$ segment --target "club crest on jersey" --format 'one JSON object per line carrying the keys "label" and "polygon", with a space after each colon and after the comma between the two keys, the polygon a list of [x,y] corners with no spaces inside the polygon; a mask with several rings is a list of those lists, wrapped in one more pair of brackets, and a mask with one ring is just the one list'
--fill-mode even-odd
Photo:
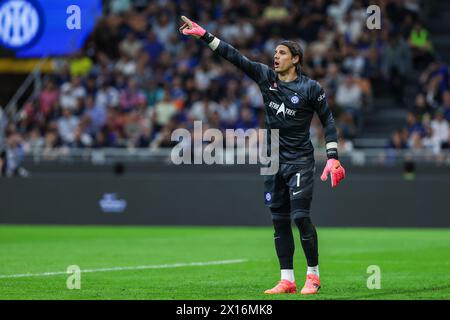
{"label": "club crest on jersey", "polygon": [[300,102],[298,101],[300,101],[298,96],[294,95],[296,96],[292,96],[291,99],[290,99],[293,104],[296,104]]}
{"label": "club crest on jersey", "polygon": [[293,116],[295,116],[296,112],[297,111],[286,107],[285,106],[283,102],[281,105],[280,105],[272,101],[269,103],[269,107],[273,108],[273,109],[277,110],[276,115],[282,113],[284,118],[286,115]]}
{"label": "club crest on jersey", "polygon": [[272,196],[270,192],[266,192],[265,195],[265,200],[266,204],[269,204],[271,202],[272,198]]}

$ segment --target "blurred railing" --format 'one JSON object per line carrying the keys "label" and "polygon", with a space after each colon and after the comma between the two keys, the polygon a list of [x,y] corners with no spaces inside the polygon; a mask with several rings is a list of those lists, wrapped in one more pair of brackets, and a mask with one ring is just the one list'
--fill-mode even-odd
{"label": "blurred railing", "polygon": [[[119,148],[85,149],[78,149],[61,147],[48,150],[44,149],[40,149],[25,153],[23,160],[37,164],[43,162],[74,163],[89,163],[99,165],[120,162],[172,163],[171,158],[172,149],[168,148],[159,149]],[[356,166],[375,165],[391,165],[402,164],[406,162],[423,163],[439,165],[450,166],[450,150],[441,150],[439,153],[426,150],[402,150],[380,149],[356,149],[350,152],[345,152],[341,151],[339,155],[341,162],[351,164]],[[326,154],[324,149],[316,148],[315,153],[315,158],[317,162],[322,162],[326,161]],[[248,149],[236,149],[234,152],[234,157],[245,155],[249,153]],[[223,160],[227,158],[227,154],[224,154]],[[245,163],[249,163],[247,157]]]}
{"label": "blurred railing", "polygon": [[9,116],[14,122],[19,120],[19,116],[18,103],[21,98],[26,94],[28,88],[33,84],[33,90],[29,97],[27,98],[25,103],[22,103],[22,105],[34,98],[42,91],[42,85],[41,72],[42,68],[49,58],[43,57],[35,66],[21,85],[17,90],[6,106],[5,109],[5,114]]}

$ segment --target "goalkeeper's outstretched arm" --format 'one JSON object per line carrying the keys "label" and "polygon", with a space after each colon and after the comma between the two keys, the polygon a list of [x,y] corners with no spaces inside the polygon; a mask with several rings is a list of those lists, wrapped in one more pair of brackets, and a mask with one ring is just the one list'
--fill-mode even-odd
{"label": "goalkeeper's outstretched arm", "polygon": [[182,19],[185,23],[180,28],[180,32],[185,35],[192,36],[205,42],[212,50],[233,64],[245,73],[252,79],[258,83],[265,75],[269,68],[264,64],[252,61],[243,55],[231,45],[220,39],[208,32],[196,23],[182,15]]}

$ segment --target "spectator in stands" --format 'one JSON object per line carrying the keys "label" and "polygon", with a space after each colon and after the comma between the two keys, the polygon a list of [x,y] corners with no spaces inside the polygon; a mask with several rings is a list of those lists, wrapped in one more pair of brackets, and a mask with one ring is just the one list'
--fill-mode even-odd
{"label": "spectator in stands", "polygon": [[443,79],[443,75],[437,74],[439,75],[434,76],[428,80],[425,89],[426,98],[427,102],[433,109],[437,109],[439,106],[439,100],[441,93],[440,83],[441,83]]}
{"label": "spectator in stands", "polygon": [[422,144],[424,148],[431,151],[435,154],[439,153],[441,149],[441,142],[438,136],[434,130],[431,126],[426,126],[425,129],[425,135],[422,139]]}
{"label": "spectator in stands", "polygon": [[338,150],[341,152],[349,152],[353,151],[354,147],[352,142],[351,140],[347,140],[345,136],[342,134],[342,130],[338,127],[337,129],[338,143]]}
{"label": "spectator in stands", "polygon": [[109,138],[108,132],[105,126],[102,130],[98,131],[96,135],[95,136],[94,145],[93,143],[93,148],[101,148],[114,147],[114,145],[113,143]]}
{"label": "spectator in stands", "polygon": [[189,113],[189,117],[194,121],[200,121],[205,122],[207,123],[211,113],[218,111],[219,111],[219,106],[216,102],[211,100],[206,93],[203,96],[202,100],[198,101],[193,104],[191,109]]}
{"label": "spectator in stands", "polygon": [[131,31],[126,34],[125,39],[120,42],[119,47],[120,51],[124,54],[132,59],[136,59],[140,50],[142,49],[142,42],[137,39],[135,33]]}
{"label": "spectator in stands", "polygon": [[366,73],[367,64],[367,60],[365,56],[354,47],[349,45],[345,47],[345,57],[342,62],[342,68],[347,72],[359,77]]}
{"label": "spectator in stands", "polygon": [[31,130],[28,134],[26,139],[24,142],[24,150],[26,153],[35,154],[39,154],[39,151],[43,149],[45,142],[45,141],[38,127],[36,126],[31,129]]}
{"label": "spectator in stands", "polygon": [[169,53],[171,58],[173,59],[177,57],[184,48],[183,49],[183,45],[178,39],[178,35],[175,33],[173,33],[169,38],[168,43],[167,41],[164,45],[165,50]]}
{"label": "spectator in stands", "polygon": [[426,116],[430,117],[432,113],[432,109],[430,107],[427,103],[425,97],[422,93],[420,93],[416,95],[414,109],[413,107],[413,111],[415,115],[418,119],[418,121],[422,121],[424,117],[425,116]]}
{"label": "spectator in stands", "polygon": [[337,21],[337,31],[345,37],[348,42],[355,43],[361,34],[362,28],[364,21],[361,21],[360,17],[352,15],[350,11],[347,11],[344,16],[342,20]]}
{"label": "spectator in stands", "polygon": [[150,145],[151,144],[153,131],[151,126],[148,125],[143,127],[141,132],[136,142],[136,145],[134,145],[138,148],[148,148]]}
{"label": "spectator in stands", "polygon": [[336,101],[337,105],[346,110],[352,113],[356,110],[360,110],[362,106],[362,92],[361,88],[357,84],[355,78],[352,74],[345,75],[344,81],[339,84],[337,89],[336,96]]}
{"label": "spectator in stands", "polygon": [[94,136],[102,127],[106,121],[106,110],[107,110],[105,106],[96,104],[93,96],[88,96],[85,101],[86,101],[86,107],[83,116],[88,119],[86,120],[87,124],[87,132]]}
{"label": "spectator in stands", "polygon": [[16,131],[12,131],[7,133],[6,140],[6,147],[1,161],[2,165],[2,171],[4,171],[4,175],[8,177],[16,176],[25,177],[29,175],[28,171],[23,168],[21,164],[24,157],[23,140],[20,134]]}
{"label": "spectator in stands", "polygon": [[327,69],[324,80],[324,85],[326,86],[328,90],[327,91],[329,95],[335,95],[337,91],[339,85],[342,81],[342,76],[339,69],[338,65],[335,63],[332,63],[328,64]]}
{"label": "spectator in stands", "polygon": [[442,104],[441,109],[443,110],[445,119],[448,121],[450,121],[450,91],[445,91],[442,96]]}
{"label": "spectator in stands", "polygon": [[120,42],[120,38],[117,24],[110,20],[106,17],[102,17],[98,22],[92,36],[92,40],[94,44],[95,49],[106,54],[110,58],[114,60],[118,58],[119,54],[118,45]]}
{"label": "spectator in stands", "polygon": [[226,128],[234,128],[237,120],[238,119],[239,109],[236,103],[225,97],[220,101],[220,102],[218,110],[218,114],[222,123],[224,123]]}
{"label": "spectator in stands", "polygon": [[95,96],[95,105],[99,107],[105,108],[109,108],[110,107],[114,108],[119,106],[119,101],[120,95],[118,89],[110,85],[108,80],[104,79],[100,80],[100,85],[98,90]]}
{"label": "spectator in stands", "polygon": [[357,128],[350,113],[344,112],[342,113],[341,113],[337,119],[337,126],[341,132],[342,136],[346,139],[352,139],[356,137],[357,135]]}
{"label": "spectator in stands", "polygon": [[164,11],[159,14],[158,15],[154,24],[152,24],[152,29],[157,38],[158,41],[163,44],[168,42],[170,38],[176,30],[175,23],[169,19],[169,16],[167,12]]}
{"label": "spectator in stands", "polygon": [[353,1],[354,0],[332,0],[330,5],[327,8],[327,15],[333,19],[335,23],[339,24],[340,23],[341,23],[345,15],[345,14],[351,5]]}
{"label": "spectator in stands", "polygon": [[58,101],[59,97],[59,91],[55,84],[52,80],[47,80],[44,85],[44,89],[39,95],[39,99],[40,111],[44,114],[48,114],[52,108],[54,104]]}
{"label": "spectator in stands", "polygon": [[154,80],[152,80],[148,82],[147,86],[144,90],[145,98],[146,96],[147,105],[149,108],[153,108],[156,104],[157,102],[161,101],[164,97],[164,89]]}
{"label": "spectator in stands", "polygon": [[239,119],[237,120],[235,128],[237,129],[241,129],[245,130],[253,128],[257,127],[256,126],[256,119],[254,114],[250,108],[246,107],[242,108],[241,107]]}
{"label": "spectator in stands", "polygon": [[77,127],[79,123],[79,119],[75,116],[72,113],[71,109],[67,108],[63,108],[62,111],[62,116],[58,121],[57,123],[58,129],[59,134],[63,142],[64,143],[69,144],[74,141],[74,136],[75,130]]}
{"label": "spectator in stands", "polygon": [[402,133],[398,130],[397,130],[392,133],[392,134],[389,142],[387,146],[387,148],[392,149],[400,150],[409,148],[408,147],[406,141],[404,141],[402,137]]}
{"label": "spectator in stands", "polygon": [[74,148],[83,148],[90,147],[93,145],[93,141],[92,136],[85,132],[84,128],[86,128],[84,124],[80,123],[75,129],[73,135],[73,140],[69,143],[68,144],[69,147]]}
{"label": "spectator in stands", "polygon": [[85,98],[86,94],[86,91],[82,84],[80,76],[73,76],[70,82],[64,83],[61,87],[60,104],[63,109],[70,109],[73,113],[78,109],[79,99]]}
{"label": "spectator in stands", "polygon": [[211,128],[218,129],[223,132],[226,128],[230,128],[222,122],[220,115],[218,111],[215,111],[211,113],[208,119],[208,123]]}
{"label": "spectator in stands", "polygon": [[131,59],[133,58],[121,50],[120,53],[120,57],[115,66],[115,71],[119,72],[128,77],[135,75],[137,72],[137,66],[136,59]]}
{"label": "spectator in stands", "polygon": [[156,117],[155,121],[156,127],[156,131],[158,131],[169,123],[169,120],[174,116],[177,111],[176,105],[171,96],[169,88],[165,88],[164,93],[164,98],[156,104],[155,109]]}
{"label": "spectator in stands", "polygon": [[161,148],[173,148],[177,143],[176,141],[172,141],[171,138],[172,131],[171,131],[170,127],[164,127],[156,136],[150,147],[154,149]]}
{"label": "spectator in stands", "polygon": [[47,130],[45,135],[44,146],[42,154],[44,159],[52,159],[56,158],[60,153],[61,155],[60,147],[62,147],[62,142],[60,137],[58,134],[57,126],[55,124],[51,124]]}
{"label": "spectator in stands", "polygon": [[120,107],[123,112],[129,112],[135,109],[138,105],[142,103],[146,103],[146,98],[143,91],[141,90],[139,85],[134,78],[130,78],[127,83],[126,89],[122,91],[120,95],[119,100]]}
{"label": "spectator in stands", "polygon": [[147,38],[143,45],[144,50],[147,52],[150,58],[150,62],[152,65],[156,65],[159,57],[162,52],[164,51],[164,47],[162,43],[158,40],[154,32],[150,30],[147,34]]}
{"label": "spectator in stands", "polygon": [[438,109],[436,112],[434,117],[430,125],[434,133],[435,139],[438,141],[439,145],[444,143],[447,142],[448,137],[449,133],[449,125],[448,121],[444,118],[444,113],[442,109]]}
{"label": "spectator in stands", "polygon": [[422,124],[417,118],[415,114],[411,112],[408,112],[406,120],[406,127],[409,135],[413,134],[414,132],[418,132],[420,136],[422,136],[426,133]]}
{"label": "spectator in stands", "polygon": [[402,105],[403,103],[403,89],[405,80],[410,70],[411,60],[411,54],[408,45],[405,40],[402,39],[399,33],[392,32],[389,36],[388,41],[382,51],[382,68],[383,76],[388,79],[391,90],[393,94],[396,98],[398,103]]}
{"label": "spectator in stands", "polygon": [[142,131],[144,126],[148,126],[146,117],[137,110],[133,110],[133,111],[128,113],[125,118],[124,133],[128,140],[127,147],[134,147],[136,144]]}
{"label": "spectator in stands", "polygon": [[411,47],[413,51],[413,59],[414,67],[419,70],[423,70],[433,59],[433,47],[430,39],[429,32],[422,24],[418,19],[412,29],[408,40]]}
{"label": "spectator in stands", "polygon": [[338,86],[336,94],[336,104],[345,111],[350,114],[351,114],[356,123],[358,127],[358,131],[360,132],[362,125],[362,113],[363,93],[360,86],[357,83],[354,76],[352,74],[348,74],[344,79]]}
{"label": "spectator in stands", "polygon": [[283,3],[281,0],[271,0],[270,5],[265,8],[262,14],[263,19],[268,23],[273,22],[281,22],[287,18],[289,14],[288,8]]}
{"label": "spectator in stands", "polygon": [[196,87],[199,90],[207,90],[209,87],[212,79],[217,78],[220,74],[220,70],[216,67],[218,66],[214,65],[211,59],[208,59],[203,61],[194,69],[195,75],[194,74],[195,79]]}
{"label": "spectator in stands", "polygon": [[111,0],[109,4],[109,7],[112,13],[117,14],[119,14],[127,10],[131,7],[131,0]]}
{"label": "spectator in stands", "polygon": [[71,76],[78,76],[76,77],[86,76],[90,71],[92,67],[93,62],[92,61],[88,56],[84,55],[82,51],[79,51],[74,54],[69,63],[70,72]]}
{"label": "spectator in stands", "polygon": [[302,39],[308,42],[314,41],[316,39],[321,26],[325,25],[326,21],[326,4],[324,0],[307,1],[300,11],[301,13],[301,19],[298,20],[299,33]]}
{"label": "spectator in stands", "polygon": [[416,131],[412,133],[411,133],[408,140],[407,145],[408,143],[408,148],[414,151],[418,151],[423,149],[424,147],[422,139],[422,135],[418,132]]}
{"label": "spectator in stands", "polygon": [[449,134],[446,141],[441,145],[442,149],[450,150],[450,132],[449,130]]}

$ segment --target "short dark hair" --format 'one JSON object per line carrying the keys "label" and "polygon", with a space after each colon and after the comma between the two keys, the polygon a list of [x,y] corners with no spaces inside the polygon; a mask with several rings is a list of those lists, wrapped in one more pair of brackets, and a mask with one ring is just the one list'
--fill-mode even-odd
{"label": "short dark hair", "polygon": [[297,74],[300,74],[300,69],[303,64],[303,59],[304,53],[303,49],[299,43],[294,41],[286,40],[285,40],[278,44],[283,45],[287,47],[290,51],[293,56],[299,56],[299,62],[295,65]]}

